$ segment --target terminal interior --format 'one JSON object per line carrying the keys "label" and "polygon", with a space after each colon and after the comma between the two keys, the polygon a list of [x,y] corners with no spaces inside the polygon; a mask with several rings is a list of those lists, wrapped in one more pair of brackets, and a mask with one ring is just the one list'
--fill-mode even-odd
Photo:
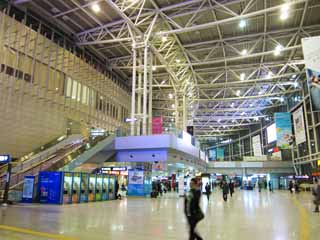
{"label": "terminal interior", "polygon": [[196,239],[191,236],[192,222],[188,203],[198,196],[200,208],[204,215],[196,225],[197,232],[205,239],[219,239],[318,240],[320,235],[320,43],[320,1],[315,0],[32,0],[0,0],[0,240],[81,239],[124,239],[141,240]]}

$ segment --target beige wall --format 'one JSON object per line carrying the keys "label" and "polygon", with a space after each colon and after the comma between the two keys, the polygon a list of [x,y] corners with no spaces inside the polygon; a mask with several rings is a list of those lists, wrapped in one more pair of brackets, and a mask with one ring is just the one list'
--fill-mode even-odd
{"label": "beige wall", "polygon": [[[80,125],[79,130],[84,134],[89,127],[102,127],[109,131],[115,131],[118,127],[127,128],[123,121],[123,111],[130,112],[130,100],[129,93],[112,81],[104,74],[97,70],[89,63],[73,54],[72,50],[67,50],[31,29],[5,15],[0,12],[0,65],[0,100],[0,153],[9,153],[16,157],[20,157],[61,135],[65,134],[70,120]],[[67,82],[70,78],[81,86],[77,92],[77,98],[68,97],[65,91]],[[112,116],[111,111],[107,111],[107,104],[116,108],[119,113],[117,117]],[[103,108],[97,109],[96,100],[103,101]],[[88,94],[90,88],[91,95],[87,97],[88,101],[81,100]],[[26,80],[27,75],[31,76],[31,81]]]}

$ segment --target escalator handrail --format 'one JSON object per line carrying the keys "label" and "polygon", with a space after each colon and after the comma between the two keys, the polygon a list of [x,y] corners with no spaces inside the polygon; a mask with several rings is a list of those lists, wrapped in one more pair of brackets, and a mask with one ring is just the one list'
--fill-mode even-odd
{"label": "escalator handrail", "polygon": [[[23,170],[12,175],[11,178],[16,177],[30,171],[31,170],[51,160],[56,157],[58,156],[56,155],[52,155],[52,156],[46,159],[41,162],[35,163],[37,164],[33,165],[26,169],[23,169]],[[74,144],[73,147],[76,147],[70,152],[73,152],[77,150],[81,147],[82,147],[82,144]],[[60,157],[58,161],[64,158],[71,153],[69,152]],[[0,184],[5,181],[5,179],[1,180],[0,178]]]}

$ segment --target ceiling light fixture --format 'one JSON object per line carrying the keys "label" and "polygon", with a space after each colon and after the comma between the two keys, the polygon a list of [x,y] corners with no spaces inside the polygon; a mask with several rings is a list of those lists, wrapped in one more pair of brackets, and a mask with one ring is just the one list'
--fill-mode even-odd
{"label": "ceiling light fixture", "polygon": [[290,8],[288,4],[284,4],[281,8],[281,9],[280,13],[281,11],[280,18],[281,20],[285,20],[289,18],[289,8]]}
{"label": "ceiling light fixture", "polygon": [[180,63],[182,61],[180,59],[176,59],[176,63]]}
{"label": "ceiling light fixture", "polygon": [[162,36],[161,39],[162,42],[166,42],[168,39],[168,37],[166,36]]}
{"label": "ceiling light fixture", "polygon": [[243,49],[241,52],[241,55],[244,56],[248,54],[248,53],[247,49]]}
{"label": "ceiling light fixture", "polygon": [[241,73],[240,75],[240,79],[241,81],[245,80],[246,73],[245,75],[245,73]]}
{"label": "ceiling light fixture", "polygon": [[273,75],[273,72],[269,71],[266,77],[267,79],[271,79]]}
{"label": "ceiling light fixture", "polygon": [[91,7],[94,12],[97,13],[101,11],[101,10],[100,6],[96,3],[94,3]]}
{"label": "ceiling light fixture", "polygon": [[171,107],[174,108],[175,108],[175,104],[172,104]]}
{"label": "ceiling light fixture", "polygon": [[157,67],[156,66],[152,66],[152,70],[155,71],[156,71]]}
{"label": "ceiling light fixture", "polygon": [[171,93],[168,94],[169,99],[173,99],[173,94]]}
{"label": "ceiling light fixture", "polygon": [[237,90],[236,95],[239,96],[240,96],[240,92],[241,94],[240,90]]}
{"label": "ceiling light fixture", "polygon": [[283,49],[283,46],[279,44],[280,45],[277,45],[274,51],[274,55],[277,56],[279,56],[281,53]]}
{"label": "ceiling light fixture", "polygon": [[239,26],[241,28],[242,28],[246,27],[246,22],[243,18],[241,21],[240,19]]}

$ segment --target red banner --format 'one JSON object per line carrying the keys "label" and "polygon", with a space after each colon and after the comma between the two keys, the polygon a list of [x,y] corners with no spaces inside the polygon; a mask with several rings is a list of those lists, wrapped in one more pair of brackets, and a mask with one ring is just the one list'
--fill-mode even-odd
{"label": "red banner", "polygon": [[162,117],[153,117],[152,120],[152,134],[162,134],[163,132],[163,121]]}

